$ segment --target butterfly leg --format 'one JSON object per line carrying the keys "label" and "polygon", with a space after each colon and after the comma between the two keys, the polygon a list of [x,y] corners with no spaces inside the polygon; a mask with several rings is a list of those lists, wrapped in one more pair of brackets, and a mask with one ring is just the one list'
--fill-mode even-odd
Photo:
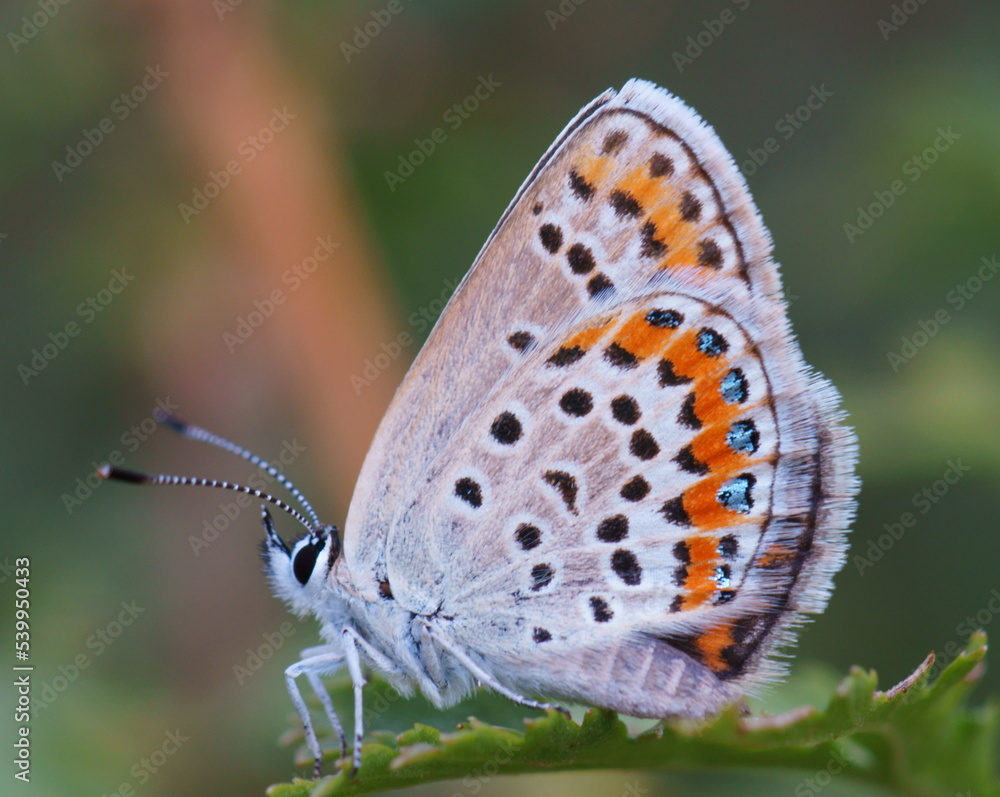
{"label": "butterfly leg", "polygon": [[353,684],[355,705],[355,716],[353,758],[351,773],[352,777],[360,768],[361,763],[362,741],[364,733],[363,722],[363,691],[366,681],[363,675],[357,645],[359,638],[357,632],[350,628],[345,628],[342,633],[343,647],[348,669]]}
{"label": "butterfly leg", "polygon": [[[289,666],[285,672],[286,683],[289,694],[302,722],[307,744],[314,758],[314,779],[319,777],[322,765],[322,750],[315,732],[310,715],[296,680],[298,676],[305,674],[315,690],[318,684],[321,690],[326,694],[319,680],[319,675],[333,670],[344,661],[344,656],[323,647],[327,652],[305,658]],[[342,729],[327,695],[324,709],[329,702],[329,717],[337,722],[334,726],[335,731],[340,729],[341,738],[344,738]],[[324,698],[320,697],[322,703]]]}
{"label": "butterfly leg", "polygon": [[[328,691],[323,684],[318,673],[314,671],[306,671],[305,674],[316,696],[323,707],[332,729],[339,740],[342,760],[347,758],[347,742],[345,732],[334,707]],[[332,649],[326,645],[309,647],[301,651],[300,658],[305,659],[319,655],[333,653]]]}
{"label": "butterfly leg", "polygon": [[400,677],[405,677],[406,673],[387,657],[364,639],[354,628],[347,626],[342,631],[342,645],[349,673],[353,683],[355,702],[355,725],[352,776],[360,767],[361,761],[362,741],[364,733],[363,722],[363,688],[367,682],[362,672],[359,648],[363,650],[376,668],[386,673]]}
{"label": "butterfly leg", "polygon": [[432,638],[446,651],[450,654],[482,683],[505,697],[523,706],[544,710],[553,709],[563,713],[567,718],[571,717],[568,709],[557,705],[533,700],[523,696],[504,686],[441,633],[429,622],[425,622],[424,626]]}

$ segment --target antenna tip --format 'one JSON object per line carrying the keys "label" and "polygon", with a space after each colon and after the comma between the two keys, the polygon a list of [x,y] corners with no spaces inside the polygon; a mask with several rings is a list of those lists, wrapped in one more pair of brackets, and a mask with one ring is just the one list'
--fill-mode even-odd
{"label": "antenna tip", "polygon": [[97,468],[97,475],[102,478],[108,480],[114,480],[138,484],[143,484],[147,483],[151,480],[147,475],[128,470],[114,467],[106,462]]}
{"label": "antenna tip", "polygon": [[179,434],[184,434],[188,428],[188,424],[172,413],[164,411],[158,415],[158,419],[161,423]]}

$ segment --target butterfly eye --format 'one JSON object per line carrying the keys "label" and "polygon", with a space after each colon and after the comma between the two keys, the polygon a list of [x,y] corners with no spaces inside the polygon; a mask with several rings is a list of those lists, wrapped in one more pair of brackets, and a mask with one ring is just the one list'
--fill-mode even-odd
{"label": "butterfly eye", "polygon": [[308,581],[312,573],[318,557],[324,546],[323,538],[311,536],[293,555],[293,574],[300,584],[304,586]]}

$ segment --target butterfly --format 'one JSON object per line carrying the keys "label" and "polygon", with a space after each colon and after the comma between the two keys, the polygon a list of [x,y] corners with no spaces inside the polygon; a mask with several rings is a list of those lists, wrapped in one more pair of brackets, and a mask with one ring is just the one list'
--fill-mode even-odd
{"label": "butterfly", "polygon": [[[775,655],[789,644],[806,615],[823,611],[845,556],[846,533],[854,512],[856,444],[832,385],[807,366],[791,331],[770,238],[739,171],[715,133],[688,105],[653,83],[635,80],[600,95],[577,114],[534,168],[493,231],[397,391],[365,460],[340,539],[280,473],[307,515],[249,488],[187,477],[147,476],[104,466],[101,474],[133,481],[223,486],[256,494],[297,516],[308,531],[288,547],[265,509],[263,559],[274,590],[298,615],[315,614],[324,640],[285,672],[318,773],[323,753],[296,679],[304,675],[320,699],[346,758],[346,736],[319,677],[346,666],[355,687],[353,768],[360,766],[364,670],[375,670],[405,695],[419,691],[439,707],[454,704],[481,684],[525,706],[541,709],[577,702],[647,718],[706,718],[783,674]],[[271,466],[222,438],[168,417],[182,434],[227,448],[267,469]]]}

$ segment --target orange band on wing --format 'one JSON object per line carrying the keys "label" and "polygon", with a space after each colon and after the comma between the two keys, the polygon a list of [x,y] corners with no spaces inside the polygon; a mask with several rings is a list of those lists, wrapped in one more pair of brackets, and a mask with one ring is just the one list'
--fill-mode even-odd
{"label": "orange band on wing", "polygon": [[695,639],[695,645],[702,655],[704,664],[714,671],[718,672],[727,670],[731,667],[722,655],[725,649],[733,644],[732,628],[728,625],[719,625],[709,629]]}
{"label": "orange band on wing", "polygon": [[664,350],[676,333],[674,328],[667,326],[658,327],[650,324],[647,318],[648,310],[643,310],[636,313],[623,324],[615,338],[615,342],[621,347],[639,359],[645,358]]}
{"label": "orange band on wing", "polygon": [[565,348],[579,348],[585,352],[603,337],[609,326],[613,323],[614,319],[609,319],[601,324],[584,329],[567,339],[562,345]]}
{"label": "orange band on wing", "polygon": [[718,587],[715,577],[715,572],[718,565],[718,550],[716,538],[710,536],[696,535],[685,539],[689,558],[684,586],[686,593],[681,608],[685,610],[692,609],[702,605],[714,594]]}
{"label": "orange band on wing", "polygon": [[672,363],[674,371],[677,375],[685,378],[702,380],[716,375],[721,371],[726,362],[724,357],[711,357],[702,352],[698,347],[697,341],[699,332],[694,329],[688,329],[679,337],[675,338],[663,353],[664,357]]}

